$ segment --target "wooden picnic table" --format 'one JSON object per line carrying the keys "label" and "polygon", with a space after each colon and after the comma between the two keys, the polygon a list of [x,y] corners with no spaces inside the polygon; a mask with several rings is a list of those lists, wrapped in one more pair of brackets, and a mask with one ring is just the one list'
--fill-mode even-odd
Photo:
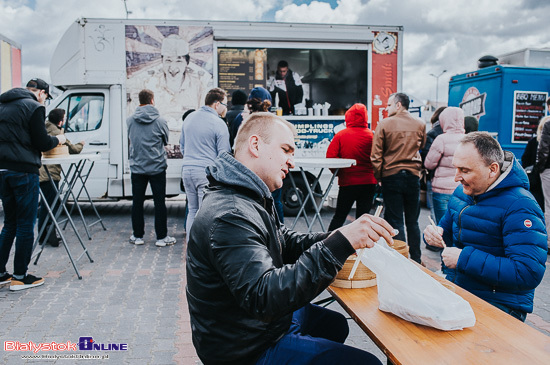
{"label": "wooden picnic table", "polygon": [[359,289],[348,289],[333,287],[327,288],[330,293],[386,355],[390,364],[420,364],[424,365],[461,364],[550,364],[550,338],[472,294],[419,265],[420,268],[470,303],[476,317],[476,326],[455,331],[444,331],[406,321],[390,313],[379,311],[377,286]]}

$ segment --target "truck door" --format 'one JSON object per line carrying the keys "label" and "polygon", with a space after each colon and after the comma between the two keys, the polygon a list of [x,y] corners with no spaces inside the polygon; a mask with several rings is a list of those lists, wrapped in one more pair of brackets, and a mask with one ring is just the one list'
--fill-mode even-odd
{"label": "truck door", "polygon": [[82,153],[101,153],[102,158],[98,161],[96,161],[93,169],[86,186],[92,198],[96,198],[105,196],[107,192],[109,169],[109,153],[110,149],[109,132],[109,91],[104,89],[82,89],[80,90],[68,90],[60,97],[56,99],[49,105],[48,110],[55,108],[61,108],[66,111],[65,134],[67,138],[73,144],[84,141],[85,143]]}

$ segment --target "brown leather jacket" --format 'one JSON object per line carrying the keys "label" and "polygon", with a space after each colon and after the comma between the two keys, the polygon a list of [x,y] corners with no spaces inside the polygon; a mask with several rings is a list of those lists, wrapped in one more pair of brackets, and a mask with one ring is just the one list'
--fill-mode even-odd
{"label": "brown leather jacket", "polygon": [[375,131],[374,136],[371,154],[371,159],[374,169],[374,175],[379,182],[382,177],[390,176],[397,173],[401,170],[407,170],[420,177],[422,168],[422,160],[419,151],[424,147],[426,140],[426,123],[419,119],[413,116],[408,111],[404,110],[394,115],[383,120],[379,123]]}
{"label": "brown leather jacket", "polygon": [[[46,120],[46,130],[49,136],[56,136],[62,133],[61,129],[52,123],[48,120]],[[54,181],[60,181],[61,167],[60,165],[48,165],[48,169]],[[83,147],[82,143],[78,143],[74,145],[67,139],[64,145],[68,146],[69,152],[71,154],[78,154],[82,151]],[[43,166],[39,169],[39,181],[40,183],[48,181],[48,176]]]}

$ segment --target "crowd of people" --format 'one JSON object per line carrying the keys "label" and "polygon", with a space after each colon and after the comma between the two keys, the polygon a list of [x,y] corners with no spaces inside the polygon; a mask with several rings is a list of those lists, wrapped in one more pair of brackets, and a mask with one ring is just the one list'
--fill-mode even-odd
{"label": "crowd of people", "polygon": [[[356,159],[357,165],[338,171],[339,192],[335,213],[327,232],[303,234],[284,227],[280,190],[294,163],[296,128],[283,118],[269,112],[275,94],[285,113],[292,113],[292,105],[283,103],[298,92],[287,63],[279,63],[277,77],[269,90],[256,86],[247,97],[243,91],[232,93],[233,107],[228,111],[228,93],[217,87],[207,92],[202,108],[185,113],[179,147],[183,155],[182,179],[188,201],[187,229],[187,294],[194,346],[203,363],[347,363],[380,364],[374,355],[344,344],[350,329],[344,316],[310,302],[330,284],[348,257],[358,249],[372,247],[381,237],[391,244],[396,239],[408,242],[411,259],[421,264],[421,240],[431,249],[441,251],[442,271],[448,279],[523,322],[533,308],[534,290],[543,278],[549,243],[547,232],[550,217],[550,117],[544,118],[522,164],[532,166],[530,178],[511,152],[503,151],[498,142],[486,132],[478,132],[477,120],[465,118],[462,109],[454,107],[439,108],[432,116],[432,130],[427,132],[426,123],[409,113],[410,98],[402,92],[392,94],[387,101],[388,117],[380,121],[374,133],[368,128],[368,112],[365,104],[356,103],[345,112],[345,128],[334,136],[325,157]],[[44,280],[26,272],[30,261],[38,206],[38,188],[47,191],[60,181],[59,173],[52,180],[39,177],[40,153],[65,143],[73,154],[81,151],[85,143],[71,144],[61,132],[66,111],[54,108],[46,120],[43,103],[49,95],[49,84],[33,78],[25,88],[16,88],[0,95],[0,194],[4,209],[4,224],[0,237],[0,284],[10,283],[10,289],[16,291],[42,285]],[[145,230],[143,207],[147,185],[151,187],[154,202],[156,246],[163,247],[177,243],[168,233],[165,201],[168,133],[168,125],[155,106],[155,94],[144,88],[139,94],[139,105],[127,121],[133,202],[131,244],[143,246]],[[426,177],[435,224],[427,225],[422,234],[419,225],[421,180]],[[384,218],[369,215],[376,189],[381,190],[384,202]],[[538,202],[530,191],[529,179],[539,178],[542,195]],[[15,239],[13,275],[5,268]],[[353,203],[357,204],[355,220],[345,224]],[[55,233],[47,242],[59,246]],[[45,212],[40,213],[40,226],[46,220]],[[546,220],[539,202],[544,201]]]}

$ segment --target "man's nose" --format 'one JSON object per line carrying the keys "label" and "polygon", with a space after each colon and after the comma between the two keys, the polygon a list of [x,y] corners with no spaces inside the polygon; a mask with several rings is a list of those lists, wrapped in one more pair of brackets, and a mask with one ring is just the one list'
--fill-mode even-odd
{"label": "man's nose", "polygon": [[458,170],[455,173],[455,182],[459,182],[463,179],[462,178]]}
{"label": "man's nose", "polygon": [[294,156],[293,156],[289,157],[289,158],[287,162],[288,167],[289,165],[289,169],[296,167],[295,166],[294,160]]}

